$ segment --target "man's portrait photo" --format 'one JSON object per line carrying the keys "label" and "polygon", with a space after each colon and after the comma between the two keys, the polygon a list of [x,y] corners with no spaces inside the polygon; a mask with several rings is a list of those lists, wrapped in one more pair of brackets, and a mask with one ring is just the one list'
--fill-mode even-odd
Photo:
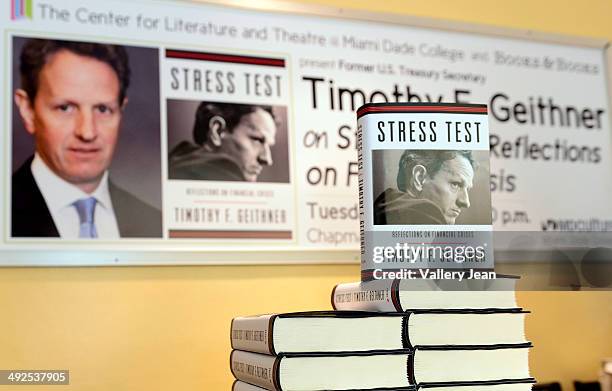
{"label": "man's portrait photo", "polygon": [[131,47],[101,43],[14,37],[13,42],[13,78],[14,104],[13,108],[11,206],[11,236],[15,238],[58,237],[64,239],[162,238],[161,195],[161,154],[160,150],[158,49]]}
{"label": "man's portrait photo", "polygon": [[213,102],[201,102],[177,100],[167,100],[168,118],[168,175],[169,179],[188,180],[258,182],[289,183],[289,156],[287,134],[287,111],[285,106],[274,106]]}
{"label": "man's portrait photo", "polygon": [[488,151],[442,150],[374,150],[372,153],[374,205],[374,225],[452,225],[456,224],[473,225],[490,225],[492,219],[489,186],[489,174]]}

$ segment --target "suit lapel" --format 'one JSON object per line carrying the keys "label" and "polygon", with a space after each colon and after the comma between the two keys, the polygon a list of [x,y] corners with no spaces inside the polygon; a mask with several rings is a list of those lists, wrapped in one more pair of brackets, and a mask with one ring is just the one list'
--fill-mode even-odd
{"label": "suit lapel", "polygon": [[12,237],[59,237],[59,233],[57,229],[43,197],[35,181],[30,168],[33,156],[18,169],[13,176],[12,181],[12,206],[11,210],[12,218]]}

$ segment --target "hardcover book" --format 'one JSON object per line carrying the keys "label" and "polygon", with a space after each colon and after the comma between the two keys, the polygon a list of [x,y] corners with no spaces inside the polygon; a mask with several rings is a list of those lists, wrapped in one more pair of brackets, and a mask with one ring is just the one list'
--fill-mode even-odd
{"label": "hardcover book", "polygon": [[408,349],[418,346],[461,345],[488,345],[525,343],[524,325],[525,311],[447,311],[439,310],[402,313],[392,312],[388,313],[343,311],[324,311],[302,312],[234,318],[231,325],[231,344],[233,349],[269,354],[324,352],[354,352]]}
{"label": "hardcover book", "polygon": [[420,347],[413,350],[381,351],[362,353],[333,354],[325,353],[267,355],[237,350],[232,351],[230,358],[231,368],[234,377],[238,380],[271,390],[349,390],[398,389],[405,390],[429,386],[445,386],[496,383],[516,383],[532,381],[528,366],[528,352],[530,343],[516,345],[474,346],[452,347]]}
{"label": "hardcover book", "polygon": [[501,277],[490,281],[450,280],[410,279],[382,280],[348,283],[342,283],[335,286],[331,294],[332,307],[336,310],[345,311],[377,311],[384,312],[395,311],[434,310],[438,309],[451,310],[480,310],[484,309],[493,310],[518,310],[514,288],[517,278]]}
{"label": "hardcover book", "polygon": [[[423,390],[432,391],[531,391],[534,380],[525,380],[527,381],[509,383],[487,382],[463,385],[441,386],[429,385],[431,386],[422,387]],[[266,389],[240,381],[235,381],[232,387],[232,391],[265,391]],[[395,391],[399,389],[388,389],[385,391]],[[353,391],[364,391],[363,389]],[[306,390],[309,391],[317,391],[315,390]]]}
{"label": "hardcover book", "polygon": [[[434,103],[377,103],[363,105],[357,112],[360,186],[361,261],[365,279],[415,278],[409,270],[428,268],[493,270],[492,221],[489,175],[489,134],[486,105]],[[475,278],[494,278],[494,274],[470,274]],[[443,278],[454,279],[457,275],[450,274]]]}

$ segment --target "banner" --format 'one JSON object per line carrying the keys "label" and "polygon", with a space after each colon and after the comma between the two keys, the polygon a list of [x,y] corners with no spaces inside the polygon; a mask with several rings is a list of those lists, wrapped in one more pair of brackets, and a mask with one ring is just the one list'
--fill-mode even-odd
{"label": "banner", "polygon": [[[359,246],[358,183],[356,111],[362,104],[389,102],[440,102],[488,105],[493,229],[504,231],[609,231],[612,227],[612,171],[609,110],[604,49],[372,22],[189,3],[141,1],[125,2],[7,0],[2,3],[3,61],[0,70],[5,79],[1,117],[5,132],[2,138],[0,256],[2,264],[73,264],[76,255],[89,250],[88,264],[225,262],[284,262],[356,260]],[[228,258],[205,254],[232,253]]]}

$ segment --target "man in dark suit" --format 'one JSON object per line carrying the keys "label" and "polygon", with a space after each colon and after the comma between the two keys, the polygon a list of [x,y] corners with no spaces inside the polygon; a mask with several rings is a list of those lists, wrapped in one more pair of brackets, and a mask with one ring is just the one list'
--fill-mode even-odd
{"label": "man in dark suit", "polygon": [[256,182],[263,169],[273,164],[271,148],[275,145],[277,128],[273,111],[271,106],[228,103],[201,102],[197,109],[193,133],[195,143],[188,141],[183,141],[173,148],[169,155],[169,179],[227,181],[241,181]]}
{"label": "man in dark suit", "polygon": [[475,163],[471,151],[451,150],[405,150],[400,158],[397,179],[397,189],[389,188],[379,194],[374,203],[374,225],[392,225],[396,224],[413,225],[453,225],[463,210],[470,207],[469,191],[473,186]]}
{"label": "man in dark suit", "polygon": [[117,142],[122,113],[127,103],[126,93],[130,74],[127,54],[122,46],[66,41],[31,39],[24,45],[20,60],[21,87],[15,91],[15,101],[26,129],[35,139],[35,153],[12,176],[12,237],[59,237],[71,239],[81,238],[162,237],[160,211],[113,184],[109,178],[108,171]]}

